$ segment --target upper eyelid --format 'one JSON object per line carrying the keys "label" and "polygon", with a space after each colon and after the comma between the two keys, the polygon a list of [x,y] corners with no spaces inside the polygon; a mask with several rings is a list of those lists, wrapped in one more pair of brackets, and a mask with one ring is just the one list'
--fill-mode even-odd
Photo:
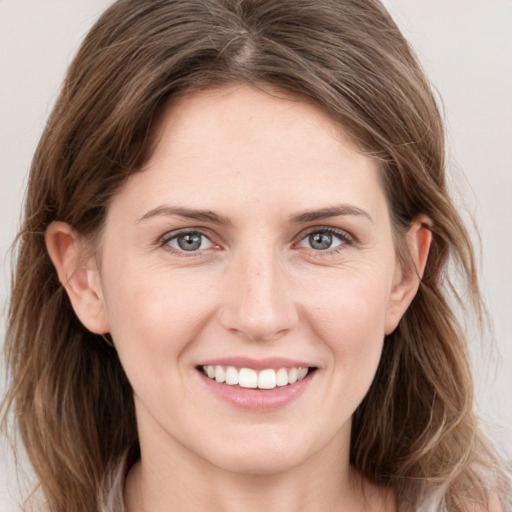
{"label": "upper eyelid", "polygon": [[[213,249],[218,249],[219,244],[214,241],[205,231],[204,228],[182,228],[179,229],[168,231],[156,239],[154,246],[157,249],[161,249],[176,256],[183,257],[199,257],[206,251],[210,251]],[[180,234],[196,233],[207,238],[213,247],[191,251],[187,251],[173,247],[169,242],[176,239]]]}
{"label": "upper eyelid", "polygon": [[166,231],[165,233],[158,237],[157,241],[163,243],[168,241],[182,234],[189,233],[198,233],[206,237],[212,241],[213,236],[212,235],[212,231],[208,229],[204,228],[194,227],[189,227],[185,228],[179,228],[174,230]]}
{"label": "upper eyelid", "polygon": [[[357,243],[356,237],[346,230],[336,227],[325,225],[316,225],[305,228],[291,238],[290,242],[293,246],[298,243],[311,234],[316,232],[327,231],[338,236],[347,242]],[[157,245],[163,245],[181,234],[188,233],[198,233],[206,237],[214,244],[221,245],[213,239],[218,238],[212,230],[204,227],[187,227],[168,231],[157,238]]]}
{"label": "upper eyelid", "polygon": [[334,234],[339,236],[347,241],[353,242],[357,242],[356,237],[346,230],[337,227],[329,226],[312,226],[303,230],[299,234],[294,237],[295,240],[300,241],[306,237],[313,233],[318,232],[326,231]]}

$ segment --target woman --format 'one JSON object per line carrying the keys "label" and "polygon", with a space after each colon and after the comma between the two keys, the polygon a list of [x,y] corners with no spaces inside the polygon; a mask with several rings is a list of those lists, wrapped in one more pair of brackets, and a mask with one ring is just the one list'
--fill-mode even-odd
{"label": "woman", "polygon": [[275,510],[507,510],[510,490],[505,469],[477,426],[464,336],[449,306],[447,262],[457,262],[466,280],[476,315],[483,316],[469,238],[445,188],[443,127],[433,95],[405,40],[380,4],[375,2],[139,1],[118,1],[99,19],[76,56],[34,158],[17,262],[6,347],[12,382],[7,398],[50,510],[220,510],[265,508]]}

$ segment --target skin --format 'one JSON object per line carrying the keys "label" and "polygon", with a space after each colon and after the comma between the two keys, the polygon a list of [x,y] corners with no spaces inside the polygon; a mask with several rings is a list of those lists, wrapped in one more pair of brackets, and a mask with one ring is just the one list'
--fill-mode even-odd
{"label": "skin", "polygon": [[[402,268],[396,258],[388,205],[380,180],[378,162],[359,153],[341,129],[320,109],[290,96],[238,86],[187,95],[173,101],[165,114],[156,150],[143,170],[129,178],[110,206],[100,244],[88,260],[76,268],[83,250],[92,250],[69,225],[55,221],[46,232],[49,252],[80,320],[94,333],[110,332],[134,392],[142,456],[127,478],[125,499],[128,511],[187,510],[257,511],[397,510],[393,493],[368,482],[349,466],[351,416],[366,394],[376,372],[386,334],[392,332],[415,295],[428,253],[430,233],[418,218],[406,237],[416,271]],[[203,360],[228,356],[283,357],[305,360],[317,368],[302,396],[273,412],[247,412],[215,398],[204,385],[196,366]],[[176,230],[190,230],[204,233],[199,250],[187,252],[179,248]],[[171,214],[169,208],[213,211],[223,222]],[[332,246],[322,251],[312,246],[309,234],[331,230]],[[317,212],[316,219],[303,217],[304,212]],[[331,208],[339,208],[336,215],[325,214]]]}

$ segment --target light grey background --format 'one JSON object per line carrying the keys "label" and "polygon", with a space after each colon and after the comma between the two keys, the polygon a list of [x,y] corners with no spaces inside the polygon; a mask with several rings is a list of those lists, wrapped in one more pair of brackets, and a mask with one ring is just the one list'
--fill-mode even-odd
{"label": "light grey background", "polygon": [[[512,132],[512,2],[508,0],[384,0],[387,6],[415,48],[427,72],[443,100],[449,135],[449,161],[461,202],[476,219],[482,233],[481,274],[483,287],[494,323],[499,355],[486,363],[479,350],[474,350],[479,409],[489,431],[500,447],[510,453],[512,446]],[[9,264],[6,253],[16,231],[30,160],[66,69],[84,34],[111,0],[0,0],[0,305],[4,308],[9,280]],[[18,511],[15,473],[8,449],[0,441],[0,511],[8,512]],[[5,390],[3,368],[0,372],[0,396]],[[3,340],[4,316],[0,320],[0,345]]]}

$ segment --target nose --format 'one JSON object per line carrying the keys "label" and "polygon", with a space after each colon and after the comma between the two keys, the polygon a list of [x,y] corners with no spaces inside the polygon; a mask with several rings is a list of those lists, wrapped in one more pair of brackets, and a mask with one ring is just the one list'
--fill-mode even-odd
{"label": "nose", "polygon": [[273,250],[269,249],[265,251],[251,252],[239,257],[229,270],[225,284],[223,305],[221,309],[220,318],[224,328],[236,334],[252,341],[267,341],[281,338],[289,332],[297,325],[299,317],[293,295],[293,285],[286,271]]}

